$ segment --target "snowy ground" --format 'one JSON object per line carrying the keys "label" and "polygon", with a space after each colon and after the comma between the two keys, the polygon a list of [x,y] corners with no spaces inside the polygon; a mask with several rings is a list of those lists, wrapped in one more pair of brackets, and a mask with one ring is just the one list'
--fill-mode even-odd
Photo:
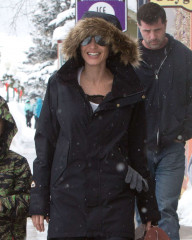
{"label": "snowy ground", "polygon": [[[30,128],[26,127],[25,121],[24,110],[24,103],[18,103],[14,101],[13,101],[9,103],[9,107],[12,114],[13,115],[18,127],[18,132],[14,139],[13,140],[11,147],[11,149],[17,152],[26,157],[32,170],[33,159],[34,160],[36,156],[34,142],[34,136],[35,132],[34,125],[34,119],[32,119],[32,128]],[[188,226],[192,226],[192,188],[190,184],[189,184],[187,189],[183,194],[179,202],[178,212],[180,220],[180,224],[183,225]],[[46,235],[47,228],[47,224],[46,226],[46,230],[44,233],[40,233],[36,231],[32,225],[31,219],[29,217],[27,225],[27,240],[41,240],[46,239],[47,233]]]}

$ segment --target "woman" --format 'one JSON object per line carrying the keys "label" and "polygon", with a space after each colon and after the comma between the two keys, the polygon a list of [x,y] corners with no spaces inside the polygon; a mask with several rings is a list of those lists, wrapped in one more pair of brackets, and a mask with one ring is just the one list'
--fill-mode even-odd
{"label": "woman", "polygon": [[44,231],[44,218],[49,219],[48,239],[55,239],[88,239],[134,239],[134,212],[135,194],[138,198],[138,205],[143,223],[147,223],[147,228],[151,227],[151,221],[159,221],[159,214],[153,191],[150,185],[144,152],[144,142],[145,130],[144,119],[143,90],[135,74],[132,65],[136,66],[139,59],[139,54],[136,43],[118,29],[120,25],[115,16],[100,13],[88,12],[76,25],[70,32],[64,42],[63,49],[65,54],[69,59],[59,71],[50,78],[35,138],[37,158],[34,162],[34,176],[32,184],[30,213],[35,227],[40,231]]}

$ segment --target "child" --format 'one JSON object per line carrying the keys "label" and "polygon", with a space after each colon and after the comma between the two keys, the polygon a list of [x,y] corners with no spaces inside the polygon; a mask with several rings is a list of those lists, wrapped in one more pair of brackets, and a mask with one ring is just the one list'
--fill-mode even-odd
{"label": "child", "polygon": [[28,213],[29,197],[30,186],[31,178],[31,173],[30,168],[26,159],[22,156],[10,150],[9,149],[12,140],[17,131],[16,124],[11,114],[10,114],[8,106],[4,99],[0,95],[0,240],[23,240],[26,235],[26,222]]}

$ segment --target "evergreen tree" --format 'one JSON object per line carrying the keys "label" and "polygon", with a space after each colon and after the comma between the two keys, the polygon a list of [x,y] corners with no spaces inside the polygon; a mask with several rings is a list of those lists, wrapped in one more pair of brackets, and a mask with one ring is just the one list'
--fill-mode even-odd
{"label": "evergreen tree", "polygon": [[52,46],[52,37],[54,29],[54,26],[48,24],[59,14],[59,13],[64,11],[69,8],[70,4],[70,0],[42,0],[37,3],[37,8],[32,15],[32,21],[34,26],[34,30],[31,34],[33,39],[34,46],[30,48],[28,52],[27,53],[28,63],[34,64],[38,63],[42,63],[49,60],[55,60],[57,57],[57,46],[55,45]]}
{"label": "evergreen tree", "polygon": [[[37,96],[44,97],[45,92],[48,79],[57,68],[55,61],[57,58],[57,44],[53,44],[52,37],[56,26],[60,26],[64,24],[65,20],[53,25],[53,21],[57,18],[57,15],[71,8],[71,0],[39,0],[36,9],[32,15],[32,21],[34,26],[34,30],[31,34],[33,40],[34,46],[30,48],[27,53],[27,60],[25,63],[25,72],[28,77],[27,81],[24,83],[25,91],[25,96],[28,98],[34,98]],[[74,16],[70,17],[70,16],[65,19],[75,18]],[[52,22],[52,24],[49,23]]]}

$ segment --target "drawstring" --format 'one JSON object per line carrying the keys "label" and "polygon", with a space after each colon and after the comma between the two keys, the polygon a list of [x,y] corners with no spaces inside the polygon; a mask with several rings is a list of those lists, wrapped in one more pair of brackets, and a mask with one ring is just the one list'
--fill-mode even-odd
{"label": "drawstring", "polygon": [[156,229],[155,231],[157,235],[157,240],[159,240],[158,233],[158,231]]}

